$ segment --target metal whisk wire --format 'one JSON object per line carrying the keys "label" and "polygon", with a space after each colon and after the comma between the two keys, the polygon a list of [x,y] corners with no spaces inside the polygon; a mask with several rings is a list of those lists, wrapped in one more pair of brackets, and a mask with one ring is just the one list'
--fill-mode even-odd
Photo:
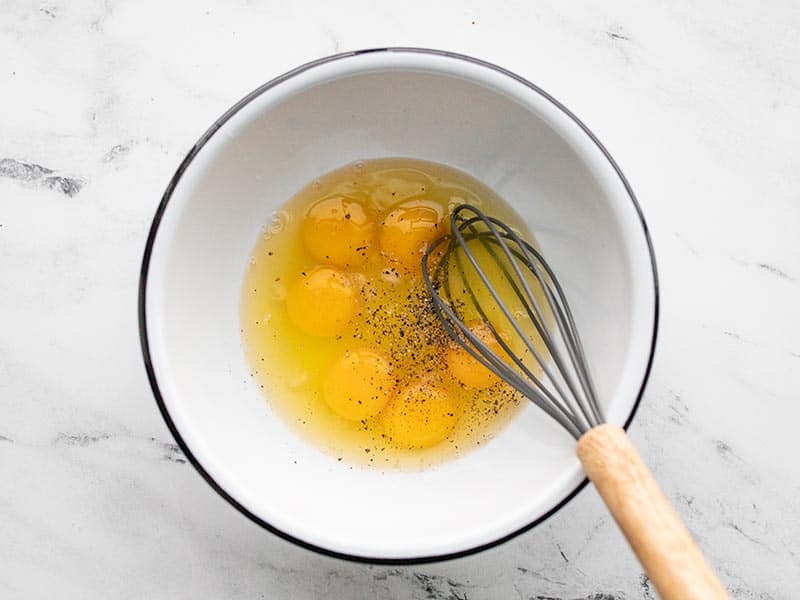
{"label": "metal whisk wire", "polygon": [[[532,401],[565,428],[577,440],[576,453],[584,469],[627,537],[659,594],[664,600],[702,599],[726,600],[730,598],[621,427],[604,424],[581,341],[562,287],[542,255],[501,220],[486,216],[474,206],[460,205],[451,215],[451,233],[427,250],[422,261],[423,277],[437,315],[450,337],[479,362]],[[479,336],[468,324],[476,317],[481,319]],[[525,359],[530,355],[535,361],[539,376]],[[537,341],[545,346],[539,352]]]}
{"label": "metal whisk wire", "polygon": [[[603,422],[595,388],[572,314],[562,288],[549,266],[539,252],[502,221],[488,216],[472,205],[462,203],[450,215],[450,235],[437,241],[424,254],[422,262],[423,278],[440,321],[450,337],[473,357],[558,422],[577,440],[591,428]],[[490,264],[483,264],[471,247],[476,242],[491,261],[521,307],[513,312],[498,288],[499,281],[488,273]],[[468,306],[474,310],[506,356],[499,355],[466,324],[465,310]],[[513,348],[506,335],[513,333],[526,354],[533,356],[542,376],[537,376],[523,358]],[[454,295],[452,280],[454,276],[461,285],[462,298]],[[532,325],[546,352],[537,349],[533,331],[525,331]],[[502,320],[490,315],[495,307],[501,312]],[[481,290],[492,298],[484,301],[479,298]],[[544,304],[533,290],[540,289]],[[431,271],[431,262],[438,259]]]}

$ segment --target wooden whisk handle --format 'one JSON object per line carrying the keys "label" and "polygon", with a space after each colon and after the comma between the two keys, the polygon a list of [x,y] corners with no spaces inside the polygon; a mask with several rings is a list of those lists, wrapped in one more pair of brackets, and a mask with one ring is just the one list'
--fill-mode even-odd
{"label": "wooden whisk handle", "polygon": [[604,424],[594,428],[583,435],[577,444],[577,454],[587,474],[618,524],[662,599],[667,600],[722,600],[730,597],[707,562],[685,526],[666,498],[649,470],[623,430],[616,426]]}

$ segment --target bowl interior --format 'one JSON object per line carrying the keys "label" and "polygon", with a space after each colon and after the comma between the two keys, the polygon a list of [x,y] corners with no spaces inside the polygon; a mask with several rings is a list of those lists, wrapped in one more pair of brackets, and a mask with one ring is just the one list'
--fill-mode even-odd
{"label": "bowl interior", "polygon": [[574,454],[574,440],[533,406],[526,407],[492,442],[453,461],[418,473],[350,467],[312,447],[283,425],[250,377],[239,339],[240,286],[251,249],[270,213],[317,175],[362,157],[407,156],[440,162],[461,169],[494,188],[527,221],[561,281],[574,310],[608,421],[623,424],[631,415],[648,368],[654,328],[656,298],[650,251],[639,215],[620,175],[585,131],[559,107],[536,90],[495,69],[458,58],[413,52],[380,52],[330,60],[299,72],[248,97],[202,146],[183,172],[157,225],[147,274],[144,321],[152,371],[165,407],[187,447],[211,478],[250,513],[288,535],[330,551],[378,559],[406,559],[450,554],[490,543],[537,520],[569,495],[584,478]]}

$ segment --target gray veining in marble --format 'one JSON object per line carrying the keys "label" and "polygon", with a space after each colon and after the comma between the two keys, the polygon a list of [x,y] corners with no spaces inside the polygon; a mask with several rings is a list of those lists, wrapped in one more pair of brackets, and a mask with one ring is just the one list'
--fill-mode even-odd
{"label": "gray veining in marble", "polygon": [[341,598],[631,600],[656,596],[591,487],[543,525],[495,549],[464,559],[410,568],[352,564],[310,553],[260,530],[218,497],[183,458],[158,414],[140,361],[135,307],[138,270],[149,221],[171,174],[201,132],[232,103],[265,80],[315,57],[358,47],[394,45],[437,46],[481,57],[516,71],[555,95],[587,122],[616,158],[635,188],[652,231],[661,274],[662,326],[653,375],[631,434],[736,600],[786,600],[800,595],[800,470],[795,461],[800,404],[800,40],[800,6],[796,1],[703,3],[463,1],[386,3],[318,2],[55,0],[6,0],[0,4],[0,595],[2,599],[73,598]]}

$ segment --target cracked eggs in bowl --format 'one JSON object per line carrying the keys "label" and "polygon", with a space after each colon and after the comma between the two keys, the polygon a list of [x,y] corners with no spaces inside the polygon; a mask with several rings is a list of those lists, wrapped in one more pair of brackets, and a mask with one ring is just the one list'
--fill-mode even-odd
{"label": "cracked eggs in bowl", "polygon": [[647,377],[655,339],[657,304],[655,267],[646,228],[630,188],[608,153],[581,122],[542,90],[508,71],[471,58],[438,51],[397,48],[348,53],[309,63],[260,87],[232,107],[200,139],[174,174],[154,219],[142,266],[139,312],[144,362],[161,412],[184,453],[210,485],[246,516],[269,530],[307,548],[347,558],[377,562],[416,562],[458,556],[494,545],[540,522],[574,495],[585,481],[570,437],[535,407],[509,395],[440,337],[417,282],[416,259],[430,241],[447,234],[447,213],[458,199],[480,202],[534,238],[558,274],[573,308],[609,422],[625,425],[631,420]]}

